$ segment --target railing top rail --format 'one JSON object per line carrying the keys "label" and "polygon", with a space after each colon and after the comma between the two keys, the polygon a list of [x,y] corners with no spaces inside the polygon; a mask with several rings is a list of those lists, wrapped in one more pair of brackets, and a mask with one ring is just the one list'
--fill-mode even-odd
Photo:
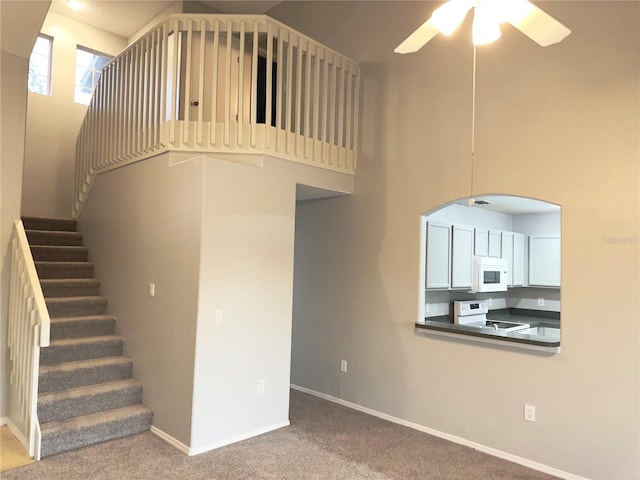
{"label": "railing top rail", "polygon": [[35,306],[40,315],[41,323],[43,327],[41,330],[40,347],[45,347],[49,346],[49,330],[50,318],[44,297],[31,252],[22,220],[16,220],[14,223],[15,232],[19,247],[25,258],[25,268],[28,278],[28,282],[32,287]]}
{"label": "railing top rail", "polygon": [[249,22],[259,22],[272,25],[286,30],[298,36],[306,41],[317,45],[321,45],[324,50],[341,59],[357,66],[358,62],[322,44],[316,40],[267,15],[224,14],[187,14],[181,13],[179,14],[172,14],[152,27],[144,34],[134,42],[123,50],[120,54],[107,63],[107,66],[114,61],[120,56],[135,48],[136,45],[143,41],[149,35],[157,29],[174,20],[200,19],[238,22],[242,21]]}

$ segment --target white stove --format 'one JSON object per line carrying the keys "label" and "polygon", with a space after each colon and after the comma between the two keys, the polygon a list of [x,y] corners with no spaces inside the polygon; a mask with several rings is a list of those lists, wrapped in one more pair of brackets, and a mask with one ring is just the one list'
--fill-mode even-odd
{"label": "white stove", "polygon": [[499,331],[517,331],[522,329],[529,328],[529,324],[504,321],[488,320],[486,316],[488,312],[488,306],[486,301],[482,300],[473,300],[469,301],[454,301],[453,310],[454,324],[467,326],[478,327],[492,328]]}

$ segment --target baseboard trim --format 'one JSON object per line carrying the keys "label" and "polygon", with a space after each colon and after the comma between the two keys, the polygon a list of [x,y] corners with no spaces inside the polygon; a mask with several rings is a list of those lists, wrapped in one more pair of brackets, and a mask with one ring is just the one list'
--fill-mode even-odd
{"label": "baseboard trim", "polygon": [[9,417],[0,417],[0,425],[6,425],[10,431],[23,446],[29,452],[28,441],[24,435],[13,422]]}
{"label": "baseboard trim", "polygon": [[545,473],[568,480],[588,480],[587,478],[564,471],[521,457],[478,443],[453,435],[443,432],[371,409],[333,396],[293,384],[290,384],[292,389],[305,393],[310,394],[355,410],[419,431],[462,445],[466,446],[499,458]]}
{"label": "baseboard trim", "polygon": [[289,419],[275,424],[240,435],[231,438],[194,448],[192,448],[186,445],[172,436],[154,426],[150,428],[151,432],[159,437],[182,452],[190,456],[198,455],[204,453],[244,440],[273,431],[290,425]]}
{"label": "baseboard trim", "polygon": [[290,425],[289,419],[288,420],[258,429],[227,439],[221,441],[208,444],[194,448],[190,448],[190,452],[189,455],[196,455],[204,453],[235,443],[273,431]]}
{"label": "baseboard trim", "polygon": [[154,426],[151,426],[150,429],[151,432],[163,440],[187,455],[190,455],[189,451],[190,451],[189,447],[174,437],[161,430]]}

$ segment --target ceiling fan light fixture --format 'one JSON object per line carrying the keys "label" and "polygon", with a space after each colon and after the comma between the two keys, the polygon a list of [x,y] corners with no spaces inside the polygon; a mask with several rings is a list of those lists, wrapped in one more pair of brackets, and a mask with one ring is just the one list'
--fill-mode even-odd
{"label": "ceiling fan light fixture", "polygon": [[67,3],[68,7],[74,10],[82,10],[84,6],[79,0],[68,0]]}
{"label": "ceiling fan light fixture", "polygon": [[470,0],[451,0],[436,9],[432,14],[431,19],[434,26],[442,33],[446,35],[451,35],[458,27],[462,22],[473,4]]}
{"label": "ceiling fan light fixture", "polygon": [[490,43],[500,38],[501,34],[499,26],[499,21],[493,13],[492,11],[481,5],[475,8],[473,25],[472,28],[472,36],[474,45],[482,45]]}

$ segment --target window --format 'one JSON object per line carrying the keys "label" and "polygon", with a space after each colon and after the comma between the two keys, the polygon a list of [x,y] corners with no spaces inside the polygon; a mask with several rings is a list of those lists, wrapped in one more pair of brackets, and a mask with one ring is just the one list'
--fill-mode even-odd
{"label": "window", "polygon": [[75,92],[74,97],[75,102],[87,105],[90,103],[93,92],[97,84],[104,66],[110,61],[111,57],[82,47],[78,46],[76,52]]}
{"label": "window", "polygon": [[46,95],[51,95],[51,66],[52,48],[53,38],[40,34],[37,39],[30,57],[29,65],[28,88],[30,92]]}

